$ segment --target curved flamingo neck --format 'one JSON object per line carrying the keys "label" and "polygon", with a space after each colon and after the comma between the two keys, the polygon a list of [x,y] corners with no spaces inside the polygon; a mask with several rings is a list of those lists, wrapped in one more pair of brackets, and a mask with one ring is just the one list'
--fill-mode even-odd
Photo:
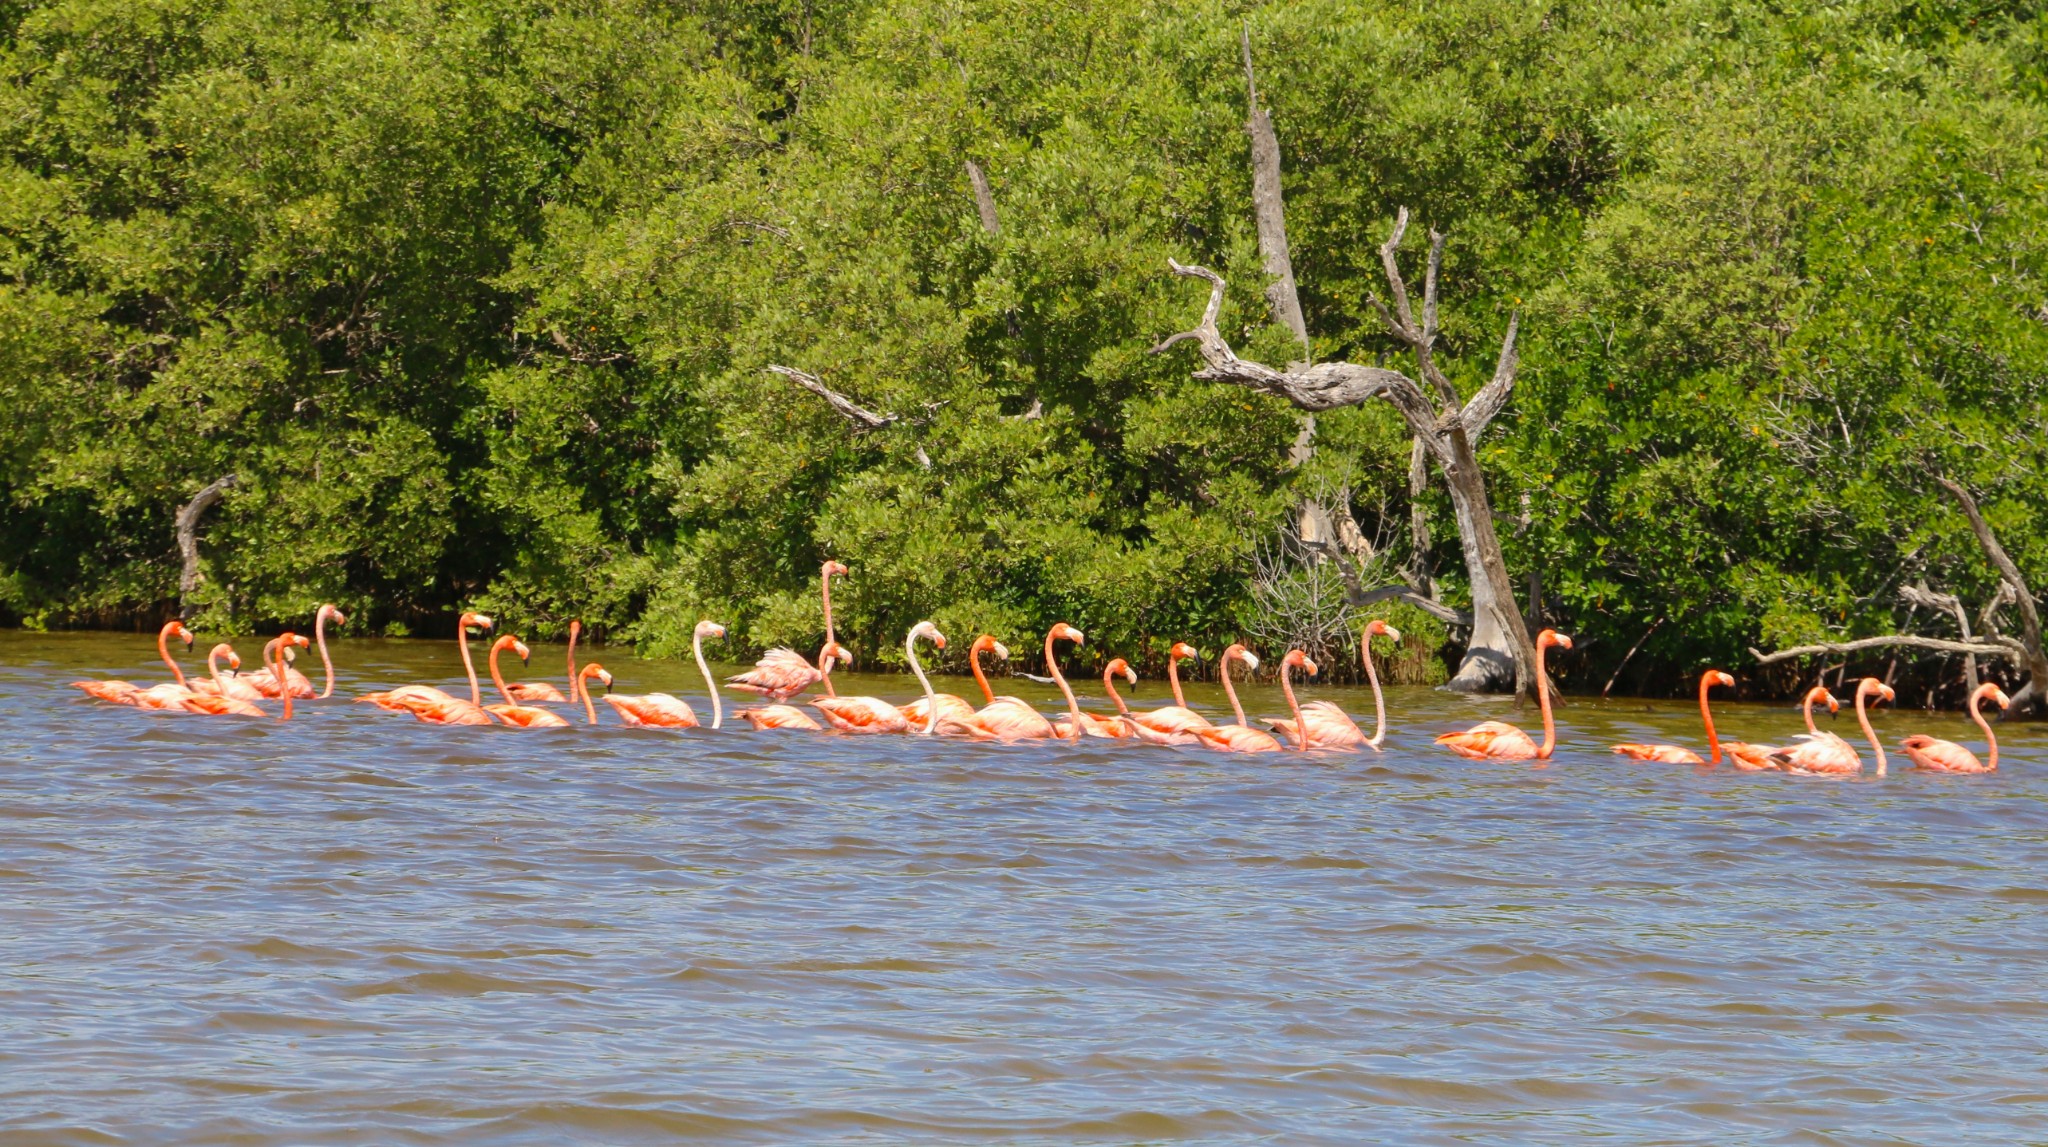
{"label": "curved flamingo neck", "polygon": [[1298,750],[1306,751],[1308,746],[1305,726],[1300,708],[1292,688],[1291,679],[1292,661],[1283,659],[1280,671],[1280,685],[1294,719]]}
{"label": "curved flamingo neck", "polygon": [[970,662],[972,673],[985,698],[985,704],[993,704],[995,698],[980,662],[980,656],[988,647],[978,640],[971,650]]}
{"label": "curved flamingo neck", "polygon": [[224,698],[228,696],[222,680],[218,664],[220,653],[218,645],[214,650],[210,651],[208,658],[209,674],[214,684],[217,695]]}
{"label": "curved flamingo neck", "polygon": [[[693,632],[693,651],[696,663],[705,681],[709,691],[714,713],[712,728],[716,730],[722,728],[722,702],[716,682],[708,667],[702,648],[702,632]],[[586,705],[588,703],[587,684],[585,690]]]}
{"label": "curved flamingo neck", "polygon": [[1377,676],[1371,652],[1371,634],[1369,630],[1362,639],[1361,654],[1364,666],[1374,695],[1376,716],[1376,732],[1367,742],[1378,750],[1386,734],[1386,707],[1380,683]]}
{"label": "curved flamingo neck", "polygon": [[293,634],[286,632],[275,641],[275,659],[273,675],[279,686],[283,701],[281,719],[289,721],[293,712],[293,692],[288,677],[289,664],[286,650],[290,647]]}
{"label": "curved flamingo neck", "polygon": [[331,697],[334,687],[334,672],[325,636],[325,624],[332,609],[331,605],[323,604],[316,614],[315,632],[316,644],[323,663],[324,675],[324,686],[320,698],[325,699]]}
{"label": "curved flamingo neck", "polygon": [[572,703],[585,691],[584,681],[578,675],[575,656],[576,645],[581,629],[580,621],[573,620],[570,624],[566,658],[568,679],[571,686],[570,698]]}
{"label": "curved flamingo neck", "polygon": [[1813,717],[1812,710],[1814,699],[1813,691],[1809,690],[1802,702],[1802,713],[1806,729],[1810,735],[1818,735],[1818,731]]}
{"label": "curved flamingo neck", "polygon": [[1538,759],[1550,759],[1555,747],[1555,729],[1550,697],[1550,685],[1547,675],[1546,656],[1548,645],[1540,642],[1536,650],[1536,675],[1544,737],[1537,753]]}
{"label": "curved flamingo neck", "polygon": [[1045,655],[1048,671],[1066,699],[1076,734],[1083,728],[1083,721],[1076,697],[1060,668],[1054,653],[1054,634],[1049,631],[1045,640]]}
{"label": "curved flamingo neck", "polygon": [[1710,764],[1719,765],[1723,754],[1722,749],[1712,717],[1709,697],[1710,689],[1714,683],[1712,673],[1702,675],[1699,690],[1699,702],[1702,720],[1707,740],[1710,747]]}
{"label": "curved flamingo neck", "polygon": [[934,690],[917,656],[916,647],[917,630],[913,629],[906,638],[905,645],[906,657],[925,694],[927,719],[920,735],[931,736],[935,730],[938,708]]}
{"label": "curved flamingo neck", "polygon": [[187,679],[169,651],[168,641],[178,625],[174,622],[166,625],[160,631],[158,645],[161,657],[173,674],[178,685],[182,688],[188,688]]}
{"label": "curved flamingo neck", "polygon": [[603,668],[595,662],[586,666],[572,683],[572,689],[578,694],[585,709],[589,725],[597,725],[598,721],[593,702],[588,690],[587,679],[600,673]]}
{"label": "curved flamingo neck", "polygon": [[836,635],[833,618],[830,589],[831,573],[829,567],[821,571],[821,595],[827,635],[827,644],[836,643]]}
{"label": "curved flamingo neck", "polygon": [[1178,665],[1179,657],[1170,654],[1167,673],[1175,705],[1181,708],[1186,708],[1182,687],[1178,673]]}
{"label": "curved flamingo neck", "polygon": [[1230,671],[1231,657],[1225,656],[1220,667],[1220,678],[1236,718],[1236,723],[1240,726],[1247,726],[1245,714],[1234,688]]}
{"label": "curved flamingo neck", "polygon": [[500,652],[510,644],[510,635],[505,635],[494,642],[488,657],[488,668],[495,687],[500,691],[506,705],[516,707],[517,703],[512,696],[500,670],[499,661]]}
{"label": "curved flamingo neck", "polygon": [[1870,694],[1860,686],[1856,695],[1856,706],[1858,721],[1876,756],[1876,776],[1886,776],[1887,760],[1883,747],[1869,719],[1866,707],[1866,700]]}
{"label": "curved flamingo neck", "polygon": [[1128,718],[1130,714],[1128,707],[1113,683],[1114,675],[1110,670],[1106,669],[1104,674],[1103,681],[1105,689],[1121,716]]}
{"label": "curved flamingo neck", "polygon": [[832,640],[828,635],[828,641],[826,647],[820,651],[817,665],[820,675],[820,682],[827,697],[835,697],[836,693],[831,680],[830,674],[836,663],[836,659],[828,655],[824,650],[830,648]]}
{"label": "curved flamingo neck", "polygon": [[1998,762],[1998,745],[1990,724],[1981,711],[1981,703],[1984,694],[1981,689],[1971,695],[1969,707],[1971,716],[1983,731],[1987,741],[1988,755],[1987,769],[1995,769]]}
{"label": "curved flamingo neck", "polygon": [[460,651],[470,688],[472,704],[481,707],[481,692],[479,682],[467,644],[468,626],[467,621],[458,620],[458,638]]}

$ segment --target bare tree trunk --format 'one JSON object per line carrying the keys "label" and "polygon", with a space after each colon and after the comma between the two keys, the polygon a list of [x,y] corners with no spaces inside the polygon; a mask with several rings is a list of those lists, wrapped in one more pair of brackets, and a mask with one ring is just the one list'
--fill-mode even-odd
{"label": "bare tree trunk", "polygon": [[1432,542],[1427,509],[1423,499],[1427,491],[1429,450],[1419,434],[1413,441],[1408,476],[1410,508],[1411,556],[1409,575],[1411,582],[1429,596],[1436,597],[1431,558]]}
{"label": "bare tree trunk", "polygon": [[1264,292],[1274,319],[1289,330],[1302,345],[1304,363],[1313,360],[1292,265],[1285,225],[1280,153],[1270,115],[1258,103],[1247,27],[1243,33],[1243,57],[1247,83],[1249,112],[1247,130],[1250,137],[1253,174],[1253,200],[1263,268],[1269,280]]}
{"label": "bare tree trunk", "polygon": [[1519,362],[1515,347],[1519,319],[1511,317],[1493,377],[1469,401],[1461,403],[1452,384],[1436,365],[1437,291],[1444,237],[1432,232],[1421,320],[1417,322],[1395,256],[1410,218],[1404,208],[1380,253],[1395,307],[1371,299],[1390,332],[1412,348],[1422,382],[1395,371],[1345,362],[1324,363],[1281,371],[1237,356],[1222,338],[1217,323],[1227,284],[1208,268],[1170,263],[1174,273],[1210,282],[1210,299],[1198,327],[1172,335],[1153,349],[1158,354],[1183,341],[1196,341],[1208,366],[1192,375],[1199,380],[1229,383],[1284,398],[1299,409],[1315,412],[1383,399],[1394,405],[1437,461],[1451,499],[1472,588],[1473,626],[1464,661],[1446,688],[1464,691],[1515,690],[1534,697],[1534,645],[1517,609],[1474,444],[1510,396]]}
{"label": "bare tree trunk", "polygon": [[2012,713],[2024,713],[2033,708],[2048,708],[2048,654],[2044,654],[2041,622],[2036,601],[2021,572],[1984,519],[1972,495],[1960,484],[1946,477],[1940,477],[1936,480],[1958,501],[1989,560],[2014,590],[2022,624],[2022,639],[2029,681],[2013,699]]}
{"label": "bare tree trunk", "polygon": [[191,598],[202,582],[198,544],[196,532],[199,518],[223,497],[224,493],[238,484],[237,475],[230,473],[201,488],[177,513],[175,519],[176,541],[181,557],[182,565],[180,580],[180,617],[189,621],[194,609]]}

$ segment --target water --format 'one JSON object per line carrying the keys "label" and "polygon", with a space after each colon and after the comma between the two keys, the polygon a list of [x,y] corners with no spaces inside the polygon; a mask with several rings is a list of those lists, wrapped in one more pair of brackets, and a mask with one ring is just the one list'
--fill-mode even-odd
{"label": "water", "polygon": [[[1696,713],[1683,704],[1574,703],[1553,765],[1465,763],[1428,744],[1434,733],[1513,711],[1505,703],[1400,691],[1385,754],[1273,759],[1143,747],[1001,746],[779,734],[435,729],[361,705],[307,703],[290,724],[145,714],[85,702],[59,683],[86,674],[155,681],[148,642],[129,636],[0,634],[0,1144],[861,1143],[1850,1143],[2042,1141],[2048,1115],[2047,736],[2009,729],[2003,771],[1992,777],[1791,778],[1625,763],[1603,749],[1616,739],[1698,740]],[[445,643],[343,641],[340,691],[454,676]],[[689,668],[601,651],[625,691],[701,692]],[[1725,705],[1725,730],[1758,741],[1797,729],[1790,709]],[[1961,720],[1909,712],[1877,719],[1888,742],[1922,730],[1972,743]],[[845,689],[908,698],[908,679],[876,677]],[[523,679],[558,678],[559,649],[542,649]],[[1278,711],[1276,692],[1250,690],[1253,713]],[[1368,715],[1370,697],[1316,690]]]}

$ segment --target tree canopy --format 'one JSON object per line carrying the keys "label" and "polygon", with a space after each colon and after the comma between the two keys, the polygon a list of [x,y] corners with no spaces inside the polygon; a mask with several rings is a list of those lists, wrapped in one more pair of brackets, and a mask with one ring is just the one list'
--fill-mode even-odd
{"label": "tree canopy", "polygon": [[[1253,216],[1240,36],[1247,30],[1285,164],[1286,219],[1314,357],[1369,362],[1399,353],[1366,300],[1396,210],[1446,233],[1445,358],[1464,394],[1484,383],[1510,315],[1520,314],[1522,378],[1479,446],[1511,571],[1542,570],[1543,615],[1576,632],[1586,666],[1610,671],[1648,630],[1629,680],[1659,691],[1681,670],[1747,661],[1745,648],[1944,625],[1897,596],[1920,579],[1981,604],[1999,581],[1937,478],[1966,483],[2035,587],[2048,580],[2048,18],[2036,4],[1860,0],[1804,5],[1735,2],[1142,3],[411,0],[0,0],[0,615],[42,625],[127,622],[177,599],[176,509],[223,473],[240,478],[201,528],[207,617],[243,627],[302,618],[327,599],[385,632],[444,630],[470,605],[544,632],[574,616],[656,651],[680,649],[700,615],[727,622],[742,648],[818,640],[817,562],[847,560],[840,639],[883,660],[913,620],[1018,638],[1065,619],[1117,654],[1158,656],[1176,638],[1220,645],[1246,628],[1256,556],[1306,492],[1341,489],[1364,526],[1408,521],[1408,432],[1391,409],[1323,414],[1312,459],[1290,466],[1298,416],[1279,400],[1191,380],[1187,358],[1145,353],[1203,303],[1167,260],[1211,265],[1231,282],[1222,321],[1233,347],[1273,363],[1302,352],[1266,312]],[[768,365],[786,363],[896,422],[864,433]],[[1428,493],[1446,598],[1462,592],[1440,486]],[[986,172],[996,227],[980,215],[965,161]]]}

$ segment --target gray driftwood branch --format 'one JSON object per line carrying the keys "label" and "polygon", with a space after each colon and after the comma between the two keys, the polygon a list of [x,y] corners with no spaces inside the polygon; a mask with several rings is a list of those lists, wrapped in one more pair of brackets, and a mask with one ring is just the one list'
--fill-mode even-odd
{"label": "gray driftwood branch", "polygon": [[197,535],[198,521],[205,512],[220,501],[226,491],[237,486],[238,477],[230,472],[201,488],[175,515],[176,543],[181,557],[180,594],[181,614],[189,619],[192,607],[190,599],[201,583],[200,559]]}
{"label": "gray driftwood branch", "polygon": [[[769,372],[780,375],[824,399],[852,428],[856,434],[863,434],[897,425],[905,421],[901,416],[891,413],[879,413],[863,407],[828,387],[815,375],[787,366],[772,364],[764,368]],[[927,404],[924,416],[911,420],[913,426],[928,423],[945,402]],[[930,470],[932,462],[920,443],[914,446],[914,456],[921,467]]]}
{"label": "gray driftwood branch", "polygon": [[1885,635],[1846,641],[1798,646],[1767,653],[1753,647],[1749,651],[1760,665],[1768,665],[1798,658],[1819,655],[1836,656],[1877,648],[1904,646],[1940,652],[2004,658],[2010,660],[2023,660],[2027,655],[2025,648],[2018,642],[2008,638],[1992,638],[1968,642],[1911,635]]}

